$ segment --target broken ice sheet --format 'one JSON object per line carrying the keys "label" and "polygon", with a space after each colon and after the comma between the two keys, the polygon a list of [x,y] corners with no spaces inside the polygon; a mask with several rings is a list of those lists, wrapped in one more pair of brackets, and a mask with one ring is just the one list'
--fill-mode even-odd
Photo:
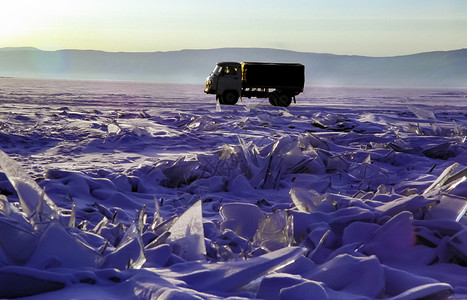
{"label": "broken ice sheet", "polygon": [[158,199],[155,195],[154,200],[155,204],[155,208],[153,217],[153,221],[151,225],[151,228],[154,230],[157,226],[163,222],[163,219],[160,212],[160,206],[158,200]]}
{"label": "broken ice sheet", "polygon": [[385,281],[384,272],[379,260],[375,256],[363,257],[358,257],[347,254],[340,254],[302,274],[304,278],[318,282],[323,282],[328,290],[331,294],[333,291],[346,292],[352,294],[357,294],[361,297],[352,298],[348,293],[346,297],[330,297],[330,299],[376,299],[384,289]]}
{"label": "broken ice sheet", "polygon": [[373,165],[365,163],[359,164],[355,163],[353,164],[352,164],[348,171],[349,176],[355,179],[360,180],[366,179],[373,178],[383,172],[381,172],[380,168],[379,168]]}
{"label": "broken ice sheet", "polygon": [[34,251],[39,240],[39,236],[33,233],[33,227],[27,222],[20,223],[9,217],[7,218],[0,215],[0,250],[7,256],[9,261],[19,265],[26,263]]}
{"label": "broken ice sheet", "polygon": [[204,241],[204,234],[202,212],[202,202],[199,200],[183,213],[173,224],[169,230],[171,234],[167,240],[169,244],[173,247],[173,252],[184,259],[189,260],[200,260],[205,259],[206,253],[206,249]]}
{"label": "broken ice sheet", "polygon": [[319,193],[313,190],[308,190],[301,188],[292,188],[289,193],[293,202],[300,212],[313,212],[317,211],[330,212],[335,210],[334,205]]}
{"label": "broken ice sheet", "polygon": [[440,189],[449,178],[454,171],[459,165],[459,163],[454,163],[443,170],[443,171],[439,176],[422,194],[425,197],[439,193]]}
{"label": "broken ice sheet", "polygon": [[58,208],[55,204],[45,193],[39,186],[21,167],[21,166],[12,159],[4,152],[0,150],[0,166],[17,192],[23,212],[25,213],[32,224],[38,224],[52,220],[57,218],[58,214]]}
{"label": "broken ice sheet", "polygon": [[115,121],[107,125],[108,134],[110,135],[113,134],[117,134],[116,135],[120,134],[122,130],[120,126]]}
{"label": "broken ice sheet", "polygon": [[386,216],[394,216],[402,212],[410,212],[417,216],[425,211],[429,207],[435,204],[437,200],[432,198],[426,198],[422,196],[418,195],[412,195],[406,197],[402,196],[391,201],[383,204],[375,208],[375,210]]}
{"label": "broken ice sheet", "polygon": [[161,276],[182,280],[191,287],[200,291],[212,291],[218,293],[233,292],[240,289],[246,285],[254,282],[266,274],[279,269],[293,262],[301,256],[306,250],[300,247],[286,247],[260,256],[245,260],[230,262],[220,262],[215,264],[204,262],[192,262],[188,264],[176,264],[169,268],[160,271]]}
{"label": "broken ice sheet", "polygon": [[348,162],[341,156],[340,155],[336,156],[331,156],[327,158],[327,170],[332,171],[338,171],[347,170],[348,166]]}
{"label": "broken ice sheet", "polygon": [[270,151],[264,157],[267,163],[251,180],[253,186],[262,188],[263,189],[273,189],[277,188],[278,184],[284,175],[296,168],[300,168],[301,164],[304,160],[309,160],[302,153],[298,140],[286,135],[274,143]]}
{"label": "broken ice sheet", "polygon": [[194,178],[199,178],[200,174],[196,172],[200,164],[196,161],[190,160],[186,160],[186,157],[181,156],[176,160],[172,162],[168,162],[164,161],[154,167],[162,167],[163,174],[168,178],[162,182],[166,187],[178,187],[185,184],[188,184],[194,180]]}
{"label": "broken ice sheet", "polygon": [[464,229],[455,234],[449,241],[448,243],[449,247],[457,259],[461,261],[460,265],[465,265],[466,262],[467,264],[467,230],[465,227]]}
{"label": "broken ice sheet", "polygon": [[454,127],[453,132],[454,135],[457,136],[461,137],[465,137],[464,131],[462,127],[456,122],[453,120]]}
{"label": "broken ice sheet", "polygon": [[253,238],[258,227],[259,222],[263,216],[263,214],[257,205],[247,203],[227,203],[222,206],[219,211],[224,221],[221,225],[221,230],[231,229],[233,231],[237,234],[250,240]]}
{"label": "broken ice sheet", "polygon": [[455,157],[456,155],[452,148],[452,147],[451,143],[447,142],[429,148],[421,152],[425,155],[430,158],[437,159],[441,159],[446,160],[451,157]]}
{"label": "broken ice sheet", "polygon": [[298,137],[298,141],[299,147],[303,149],[302,151],[305,152],[312,150],[314,151],[314,148],[319,148],[327,150],[329,150],[329,148],[325,140],[321,139],[320,137],[309,132],[304,132],[306,133],[301,133]]}
{"label": "broken ice sheet", "polygon": [[281,248],[290,246],[294,240],[293,233],[293,216],[286,211],[277,211],[264,217],[259,221],[258,228],[253,240],[255,244],[259,245],[262,248],[269,251],[273,251]]}
{"label": "broken ice sheet", "polygon": [[58,223],[50,222],[41,236],[31,256],[26,265],[31,267],[40,268],[60,267],[67,268],[73,268],[84,267],[97,268],[100,264],[101,259],[100,255],[80,240],[71,235],[66,229]]}
{"label": "broken ice sheet", "polygon": [[411,112],[418,118],[424,120],[430,120],[435,121],[437,120],[436,117],[433,112],[423,108],[417,106],[409,105],[408,107]]}
{"label": "broken ice sheet", "polygon": [[141,234],[139,230],[138,222],[133,222],[127,230],[121,240],[116,250],[106,256],[104,261],[103,266],[108,268],[111,267],[121,269],[129,268],[136,269],[140,269],[141,267],[146,261],[143,250],[144,246],[141,238]]}
{"label": "broken ice sheet", "polygon": [[413,223],[413,215],[407,211],[403,211],[390,219],[390,220],[374,231],[372,237],[366,241],[358,248],[355,250],[368,255],[376,255],[381,262],[390,262],[399,261],[404,259],[404,253],[415,244],[415,233]]}
{"label": "broken ice sheet", "polygon": [[467,168],[464,168],[464,169],[449,177],[444,183],[445,186],[447,187],[446,190],[448,192],[454,189],[460,184],[461,184],[467,180]]}
{"label": "broken ice sheet", "polygon": [[459,222],[466,213],[467,211],[467,201],[465,197],[461,197],[447,194],[444,194],[439,197],[439,203],[431,208],[426,214],[425,219],[446,219],[453,220]]}
{"label": "broken ice sheet", "polygon": [[0,214],[6,215],[6,216],[10,214],[10,205],[8,201],[8,200],[5,195],[0,195]]}
{"label": "broken ice sheet", "polygon": [[258,169],[258,154],[259,152],[256,146],[257,145],[253,145],[252,141],[248,142],[248,143],[243,140],[240,136],[237,136],[239,144],[242,150],[243,155],[246,161],[248,167],[252,170],[249,171],[254,174],[257,173]]}

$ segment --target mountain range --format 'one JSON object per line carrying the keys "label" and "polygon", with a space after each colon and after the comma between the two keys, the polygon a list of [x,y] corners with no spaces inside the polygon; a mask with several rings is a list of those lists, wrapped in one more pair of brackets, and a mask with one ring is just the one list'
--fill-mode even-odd
{"label": "mountain range", "polygon": [[69,50],[47,51],[27,47],[17,48],[0,48],[0,76],[5,77],[49,78],[99,80],[116,80],[162,82],[197,83],[202,84],[217,62],[225,61],[297,62],[305,65],[306,85],[371,86],[415,87],[467,87],[467,49],[430,52],[399,56],[385,57],[356,56],[298,52],[286,50],[263,48],[229,48],[159,52],[108,52],[92,50]]}

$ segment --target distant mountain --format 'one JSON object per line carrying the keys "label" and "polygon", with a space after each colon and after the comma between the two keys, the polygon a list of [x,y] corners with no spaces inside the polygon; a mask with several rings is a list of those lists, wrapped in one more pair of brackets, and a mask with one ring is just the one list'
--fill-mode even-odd
{"label": "distant mountain", "polygon": [[410,55],[389,57],[372,57],[309,53],[264,48],[227,48],[203,50],[183,50],[179,51],[138,53],[128,52],[107,52],[91,50],[72,50],[44,51],[33,48],[0,48],[0,76],[17,77],[77,79],[147,81],[163,82],[202,83],[218,61],[228,61],[300,62],[306,66],[306,85],[374,86],[427,87],[467,87],[467,49],[431,52]]}

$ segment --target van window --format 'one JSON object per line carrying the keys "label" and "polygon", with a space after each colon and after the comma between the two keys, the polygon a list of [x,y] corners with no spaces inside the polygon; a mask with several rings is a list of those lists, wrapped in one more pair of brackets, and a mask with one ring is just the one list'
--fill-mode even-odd
{"label": "van window", "polygon": [[231,66],[225,66],[224,69],[223,74],[228,75],[237,75],[238,69],[237,67]]}
{"label": "van window", "polygon": [[218,76],[216,75],[219,75],[222,70],[222,67],[218,65],[217,64],[212,73],[212,75]]}

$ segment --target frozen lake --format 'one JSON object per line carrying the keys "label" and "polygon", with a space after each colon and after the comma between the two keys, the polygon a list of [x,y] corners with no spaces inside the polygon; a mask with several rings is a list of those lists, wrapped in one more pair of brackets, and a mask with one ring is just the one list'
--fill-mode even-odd
{"label": "frozen lake", "polygon": [[[203,93],[204,83],[196,84],[174,84],[127,82],[58,80],[35,79],[1,78],[0,82],[2,105],[19,103],[31,105],[35,104],[50,105],[90,106],[128,108],[128,106],[142,109],[157,108],[185,108],[186,104],[208,105],[216,104],[213,95],[207,95]],[[314,87],[306,86],[304,92],[297,97],[297,103],[290,107],[296,108],[306,106],[341,107],[354,106],[381,109],[401,107],[403,108],[407,105],[427,105],[443,108],[451,106],[457,107],[466,105],[467,89],[390,88],[346,87]],[[245,99],[243,105],[269,105],[267,99]]]}
{"label": "frozen lake", "polygon": [[216,106],[215,96],[203,94],[203,85],[0,78],[0,183],[0,298],[27,297],[31,299],[69,298],[132,299],[217,299],[226,297],[256,299],[297,299],[313,294],[322,299],[413,299],[426,297],[463,299],[467,296],[467,239],[466,218],[467,176],[466,115],[467,89],[429,89],[306,87],[289,108],[271,107],[267,99],[246,99],[234,106]]}

